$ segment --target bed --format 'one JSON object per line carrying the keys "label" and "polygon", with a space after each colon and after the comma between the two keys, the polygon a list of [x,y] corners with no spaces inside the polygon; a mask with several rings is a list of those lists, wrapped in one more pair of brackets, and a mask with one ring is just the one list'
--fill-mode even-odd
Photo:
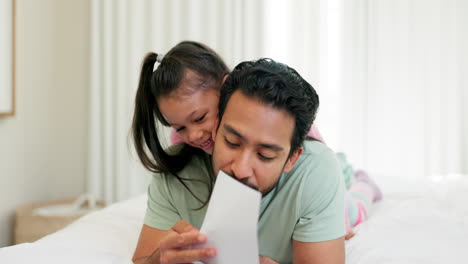
{"label": "bed", "polygon": [[[376,205],[369,220],[356,228],[356,236],[346,242],[346,263],[374,264],[379,263],[468,263],[468,258],[464,254],[468,247],[468,177],[457,175],[430,178],[430,180],[415,182],[387,177],[379,177],[378,181],[384,191],[385,199]],[[41,239],[34,243],[26,243],[0,249],[0,263],[124,263],[131,263],[131,257],[137,241],[146,207],[146,195],[142,194],[129,200],[114,204],[100,211],[84,216],[64,229]]]}

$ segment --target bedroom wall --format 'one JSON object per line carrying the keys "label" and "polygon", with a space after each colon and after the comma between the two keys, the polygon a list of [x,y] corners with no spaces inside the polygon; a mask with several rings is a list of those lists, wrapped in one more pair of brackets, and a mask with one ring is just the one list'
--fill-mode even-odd
{"label": "bedroom wall", "polygon": [[17,85],[16,116],[0,119],[0,247],[9,245],[12,241],[13,214],[16,207],[30,202],[52,200],[75,196],[83,192],[85,188],[87,157],[88,84],[89,80],[89,1],[59,0],[17,0],[17,37],[16,41],[17,77]]}

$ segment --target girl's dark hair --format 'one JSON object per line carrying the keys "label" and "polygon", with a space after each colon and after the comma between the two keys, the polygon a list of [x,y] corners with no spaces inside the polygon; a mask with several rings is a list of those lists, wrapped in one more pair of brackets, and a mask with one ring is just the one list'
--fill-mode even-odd
{"label": "girl's dark hair", "polygon": [[[214,51],[203,44],[191,41],[183,41],[178,44],[165,55],[155,71],[153,73],[153,68],[157,58],[157,53],[149,53],[145,56],[142,66],[138,88],[136,94],[134,116],[133,115],[132,131],[135,148],[139,158],[145,168],[153,172],[172,174],[193,194],[177,173],[184,168],[191,159],[193,155],[200,155],[204,151],[185,144],[175,153],[167,153],[161,144],[157,131],[157,120],[165,126],[170,126],[168,122],[162,114],[158,106],[158,100],[162,97],[167,96],[177,89],[185,74],[187,69],[193,70],[207,80],[211,87],[218,89],[221,85],[223,77],[229,73],[229,69],[219,55]],[[194,195],[200,202],[200,199]]]}
{"label": "girl's dark hair", "polygon": [[240,90],[245,96],[254,98],[265,104],[270,105],[275,108],[284,110],[290,114],[295,120],[295,125],[291,140],[291,149],[289,155],[298,149],[306,138],[308,132],[315,118],[319,103],[319,98],[314,88],[293,69],[284,64],[275,61],[270,59],[260,59],[256,61],[248,61],[238,64],[226,80],[221,90],[219,104],[218,127],[220,123],[228,102],[230,98],[235,91]]}

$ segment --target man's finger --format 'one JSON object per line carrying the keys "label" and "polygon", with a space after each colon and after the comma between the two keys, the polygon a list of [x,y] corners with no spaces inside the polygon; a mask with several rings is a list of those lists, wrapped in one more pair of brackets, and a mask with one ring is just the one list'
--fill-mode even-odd
{"label": "man's finger", "polygon": [[194,230],[186,233],[178,234],[174,232],[170,234],[161,240],[160,244],[160,248],[171,249],[188,247],[191,246],[195,244],[200,244],[206,242],[206,237],[203,233],[202,235],[198,230]]}
{"label": "man's finger", "polygon": [[175,250],[168,250],[164,252],[161,256],[161,263],[190,263],[196,261],[202,260],[216,256],[216,250],[212,248],[203,248],[201,249],[197,249]]}
{"label": "man's finger", "polygon": [[190,231],[196,228],[187,222],[183,220],[181,220],[177,222],[171,229],[180,234],[181,233],[189,232]]}

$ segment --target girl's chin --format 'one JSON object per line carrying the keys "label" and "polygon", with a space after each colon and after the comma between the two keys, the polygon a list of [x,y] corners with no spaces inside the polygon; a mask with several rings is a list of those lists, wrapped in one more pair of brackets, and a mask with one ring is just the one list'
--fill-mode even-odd
{"label": "girl's chin", "polygon": [[198,148],[202,150],[206,153],[210,155],[212,155],[213,150],[213,146],[211,146],[208,148],[201,148],[201,147],[197,145],[197,146],[190,144],[189,145],[195,148]]}
{"label": "girl's chin", "polygon": [[207,154],[212,155],[213,149],[213,147],[212,147],[208,149],[203,149]]}

